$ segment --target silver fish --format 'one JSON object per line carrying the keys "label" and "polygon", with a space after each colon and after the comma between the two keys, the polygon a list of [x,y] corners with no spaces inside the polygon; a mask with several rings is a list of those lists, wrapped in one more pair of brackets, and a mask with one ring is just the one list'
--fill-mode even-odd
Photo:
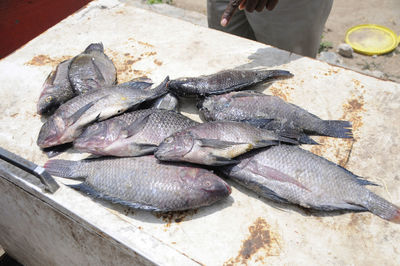
{"label": "silver fish", "polygon": [[276,96],[267,95],[253,91],[243,91],[241,92],[233,92],[222,95],[209,96],[202,101],[198,103],[199,110],[207,121],[219,121],[223,120],[238,121],[244,121],[271,130],[280,132],[285,131],[293,131],[297,130],[303,138],[305,143],[313,144],[313,141],[306,136],[309,135],[317,135],[341,138],[352,138],[351,124],[349,121],[335,120],[324,120],[296,105],[287,102]]}
{"label": "silver fish", "polygon": [[74,141],[74,148],[83,152],[87,152],[98,155],[109,155],[122,157],[127,156],[137,156],[152,153],[164,139],[179,130],[199,124],[187,117],[173,111],[158,109],[146,109],[144,110],[138,110],[131,112],[100,122],[95,123],[87,127],[83,133]]}
{"label": "silver fish", "polygon": [[222,165],[236,163],[236,161],[231,159],[255,148],[265,147],[271,145],[277,145],[281,142],[285,142],[289,143],[298,144],[295,140],[280,136],[270,131],[258,128],[246,123],[227,121],[221,121],[219,122],[210,122],[201,124],[176,132],[162,142],[155,153],[156,158],[165,161],[183,161],[207,165]]}
{"label": "silver fish", "polygon": [[50,174],[66,178],[75,179],[84,178],[84,182],[78,185],[71,186],[96,197],[135,208],[153,211],[176,211],[197,208],[210,205],[228,196],[231,192],[229,185],[210,171],[192,166],[181,164],[167,164],[158,162],[154,157],[150,156],[122,158],[103,158],[79,161],[51,160],[46,163],[44,167]]}
{"label": "silver fish", "polygon": [[241,90],[260,83],[274,81],[276,80],[289,78],[293,76],[290,72],[283,70],[225,70],[214,74],[197,77],[188,77],[171,80],[168,85],[168,89],[176,95],[186,97],[219,94],[225,93],[236,90]]}
{"label": "silver fish", "polygon": [[151,100],[167,93],[166,86],[169,79],[168,76],[159,86],[150,90],[146,84],[145,89],[141,88],[142,83],[133,82],[129,82],[89,92],[85,94],[77,96],[64,104],[50,117],[42,127],[39,133],[37,144],[40,148],[45,148],[71,142],[81,134],[84,128],[91,123],[104,120],[115,115],[120,114],[131,108],[134,108],[144,101]]}
{"label": "silver fish", "polygon": [[68,70],[71,60],[65,60],[58,65],[55,71],[52,71],[46,79],[44,85],[43,83],[42,91],[37,104],[37,113],[41,115],[50,115],[62,104],[75,96],[75,95],[69,81],[68,76]]}
{"label": "silver fish", "polygon": [[83,94],[95,89],[98,89],[104,86],[116,84],[116,69],[112,61],[104,52],[104,48],[102,43],[91,43],[85,50],[85,51],[73,58],[69,67],[68,76],[75,94]]}
{"label": "silver fish", "polygon": [[374,185],[374,184],[327,160],[297,146],[280,145],[263,149],[246,154],[238,158],[242,161],[234,166],[225,167],[224,173],[237,182],[254,191],[261,196],[283,203],[294,203],[303,207],[326,211],[341,210],[369,211],[382,218],[400,224],[400,209],[367,189],[364,185]]}

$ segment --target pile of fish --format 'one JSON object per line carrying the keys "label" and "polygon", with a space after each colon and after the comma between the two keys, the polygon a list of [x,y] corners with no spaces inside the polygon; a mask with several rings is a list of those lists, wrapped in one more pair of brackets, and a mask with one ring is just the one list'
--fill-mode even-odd
{"label": "pile of fish", "polygon": [[[71,59],[60,63],[45,81],[38,103],[38,114],[49,116],[39,132],[37,144],[42,149],[52,149],[66,143],[72,143],[75,150],[90,153],[98,157],[80,161],[50,160],[43,166],[52,174],[66,178],[84,180],[78,185],[71,186],[96,197],[135,208],[156,211],[176,211],[208,206],[230,195],[232,189],[221,177],[228,178],[252,190],[259,195],[277,202],[325,211],[342,210],[369,211],[389,221],[400,223],[400,209],[367,189],[366,186],[374,184],[323,158],[300,148],[300,144],[319,145],[310,137],[314,135],[341,138],[352,138],[351,122],[335,120],[324,120],[300,107],[276,97],[251,90],[255,85],[293,77],[290,72],[283,70],[226,70],[206,76],[180,78],[171,80],[167,76],[157,87],[145,76],[117,85],[115,67],[104,51],[102,44],[91,44],[82,53]],[[179,113],[179,102],[188,97],[196,97],[198,110],[205,122],[200,124]]]}

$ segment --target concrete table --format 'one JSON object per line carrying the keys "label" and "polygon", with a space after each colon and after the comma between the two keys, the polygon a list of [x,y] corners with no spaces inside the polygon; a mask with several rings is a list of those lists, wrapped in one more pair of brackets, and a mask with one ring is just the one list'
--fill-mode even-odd
{"label": "concrete table", "polygon": [[[378,79],[311,59],[288,53],[275,48],[133,7],[128,2],[113,0],[94,1],[78,12],[64,20],[0,62],[0,146],[42,166],[48,158],[36,145],[36,139],[43,120],[36,113],[36,105],[44,79],[58,63],[79,53],[91,42],[103,42],[106,52],[114,61],[118,70],[118,81],[123,82],[135,77],[146,75],[158,83],[167,75],[173,78],[214,73],[227,68],[248,69],[262,67],[290,70],[295,76],[291,79],[264,85],[260,89],[300,106],[324,119],[345,119],[353,122],[355,141],[319,137],[315,139],[323,145],[305,147],[380,185],[370,189],[400,206],[400,122],[400,84]],[[179,213],[157,214],[131,209],[90,198],[63,185],[65,179],[57,178],[61,188],[54,194],[44,193],[40,187],[24,180],[24,174],[10,174],[3,170],[8,166],[0,164],[0,244],[11,255],[24,264],[35,265],[109,264],[122,265],[143,264],[182,265],[203,264],[207,265],[260,264],[308,265],[313,264],[336,265],[395,265],[400,263],[400,226],[383,220],[370,213],[335,212],[331,213],[312,213],[294,206],[282,206],[261,198],[241,186],[231,183],[233,191],[230,197],[210,207]],[[200,121],[192,101],[186,101],[182,109],[184,114]],[[88,155],[68,151],[59,158],[78,160]]]}

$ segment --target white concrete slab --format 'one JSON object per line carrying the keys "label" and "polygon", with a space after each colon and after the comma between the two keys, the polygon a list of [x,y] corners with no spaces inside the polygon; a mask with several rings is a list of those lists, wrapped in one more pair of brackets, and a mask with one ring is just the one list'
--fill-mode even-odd
{"label": "white concrete slab", "polygon": [[[370,189],[400,206],[400,126],[398,122],[400,110],[400,84],[377,79],[311,59],[298,56],[255,42],[233,36],[133,7],[116,0],[99,0],[92,3],[52,28],[0,62],[0,146],[41,165],[48,159],[35,144],[38,133],[43,121],[36,113],[36,104],[44,79],[59,62],[80,52],[91,42],[103,42],[107,53],[114,61],[118,70],[118,81],[122,82],[141,75],[146,75],[159,83],[167,74],[172,78],[213,73],[226,68],[250,69],[260,67],[288,69],[295,75],[292,79],[264,85],[265,93],[277,95],[325,119],[347,119],[353,122],[355,141],[324,138],[315,138],[324,145],[307,148],[382,186]],[[271,264],[306,265],[315,264],[338,265],[394,265],[400,263],[400,226],[385,221],[369,213],[338,213],[313,215],[296,207],[287,208],[263,199],[246,189],[234,184],[232,195],[218,204],[197,210],[160,216],[142,211],[132,210],[100,201],[95,201],[63,185],[55,195],[44,195],[36,188],[20,180],[19,188],[32,194],[63,212],[69,212],[80,218],[79,224],[86,224],[123,244],[128,252],[133,250],[159,264],[176,265],[201,263],[206,265],[237,264]],[[183,107],[184,114],[199,120],[197,113],[189,101]],[[66,153],[59,158],[78,159],[86,156],[76,153]],[[0,197],[10,199],[6,189]],[[5,239],[0,237],[0,244],[7,249],[3,243]]]}

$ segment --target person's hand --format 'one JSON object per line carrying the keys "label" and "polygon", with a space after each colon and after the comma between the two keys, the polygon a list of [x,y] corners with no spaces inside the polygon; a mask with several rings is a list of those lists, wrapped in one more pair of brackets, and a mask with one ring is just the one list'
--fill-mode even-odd
{"label": "person's hand", "polygon": [[241,10],[246,9],[246,11],[251,12],[255,11],[260,12],[265,8],[269,10],[273,10],[277,4],[279,0],[230,0],[230,1],[225,10],[221,18],[221,26],[225,27],[229,22],[231,18],[238,7]]}

